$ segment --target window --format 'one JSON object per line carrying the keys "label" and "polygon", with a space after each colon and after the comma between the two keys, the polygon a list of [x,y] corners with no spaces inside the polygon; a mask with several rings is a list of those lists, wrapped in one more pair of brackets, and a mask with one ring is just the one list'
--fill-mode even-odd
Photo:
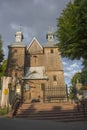
{"label": "window", "polygon": [[52,39],[51,35],[50,38],[51,39]]}
{"label": "window", "polygon": [[17,53],[17,49],[16,50],[15,48],[14,53]]}
{"label": "window", "polygon": [[28,91],[29,89],[29,84],[26,84],[25,86],[25,90]]}
{"label": "window", "polygon": [[18,75],[16,71],[15,73],[15,77],[19,76]]}
{"label": "window", "polygon": [[51,53],[53,53],[53,49],[51,49]]}
{"label": "window", "polygon": [[53,81],[57,81],[57,76],[55,74],[53,77]]}
{"label": "window", "polygon": [[45,88],[45,84],[43,82],[41,85],[41,90],[43,91]]}

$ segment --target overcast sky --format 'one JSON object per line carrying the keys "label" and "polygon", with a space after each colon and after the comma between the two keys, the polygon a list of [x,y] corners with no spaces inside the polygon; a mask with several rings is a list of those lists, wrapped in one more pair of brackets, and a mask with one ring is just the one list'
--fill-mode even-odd
{"label": "overcast sky", "polygon": [[[19,29],[21,24],[21,29],[24,35],[24,42],[27,46],[30,43],[34,36],[35,37],[36,37],[41,45],[43,45],[46,41],[46,35],[48,31],[49,25],[54,33],[56,30],[56,17],[57,19],[60,15],[62,11],[66,6],[66,4],[71,0],[0,0],[0,34],[2,35],[4,52],[5,52],[5,57],[7,57],[8,51],[8,50],[7,46],[12,43],[15,42],[15,33],[20,30]],[[77,61],[70,62],[72,61],[63,60],[64,71],[66,83],[68,83],[70,82],[70,78],[75,72],[80,71],[81,67],[81,63]]]}

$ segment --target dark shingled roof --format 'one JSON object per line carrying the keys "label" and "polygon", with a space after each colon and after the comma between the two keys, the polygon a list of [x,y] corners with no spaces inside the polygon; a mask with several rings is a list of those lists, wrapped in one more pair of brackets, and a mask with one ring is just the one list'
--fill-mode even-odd
{"label": "dark shingled roof", "polygon": [[16,42],[10,45],[8,46],[11,47],[26,47],[26,45],[22,42]]}
{"label": "dark shingled roof", "polygon": [[50,48],[48,47],[52,48],[56,47],[56,44],[53,42],[49,42],[45,43],[43,47],[46,48],[44,47],[48,48]]}

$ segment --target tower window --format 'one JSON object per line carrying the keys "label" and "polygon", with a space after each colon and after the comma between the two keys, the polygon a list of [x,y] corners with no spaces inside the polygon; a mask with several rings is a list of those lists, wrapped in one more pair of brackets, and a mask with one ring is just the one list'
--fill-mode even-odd
{"label": "tower window", "polygon": [[43,91],[45,88],[45,84],[43,82],[41,85],[41,90]]}
{"label": "tower window", "polygon": [[53,53],[53,49],[51,49],[51,53]]}
{"label": "tower window", "polygon": [[53,81],[57,81],[57,76],[55,74],[53,77]]}
{"label": "tower window", "polygon": [[16,50],[15,48],[14,53],[17,53],[17,49]]}
{"label": "tower window", "polygon": [[19,76],[18,75],[16,71],[15,73],[15,77]]}
{"label": "tower window", "polygon": [[52,39],[51,35],[50,38],[51,39]]}

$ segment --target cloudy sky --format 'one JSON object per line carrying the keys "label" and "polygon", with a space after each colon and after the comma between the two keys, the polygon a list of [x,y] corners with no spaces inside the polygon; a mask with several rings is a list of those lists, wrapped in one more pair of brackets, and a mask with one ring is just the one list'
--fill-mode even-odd
{"label": "cloudy sky", "polygon": [[[8,50],[7,46],[15,41],[15,34],[19,29],[21,24],[21,29],[24,35],[24,41],[27,46],[31,41],[33,37],[36,37],[42,46],[46,41],[46,35],[48,31],[49,25],[54,33],[56,30],[56,17],[57,19],[60,15],[62,11],[66,6],[66,4],[71,0],[0,0],[0,33],[2,36],[3,41],[3,45],[5,56],[7,59]],[[71,62],[70,60],[63,59],[63,65],[65,77],[66,84],[70,82],[70,77],[72,77],[72,75],[81,69],[81,65],[80,61],[75,61]]]}

